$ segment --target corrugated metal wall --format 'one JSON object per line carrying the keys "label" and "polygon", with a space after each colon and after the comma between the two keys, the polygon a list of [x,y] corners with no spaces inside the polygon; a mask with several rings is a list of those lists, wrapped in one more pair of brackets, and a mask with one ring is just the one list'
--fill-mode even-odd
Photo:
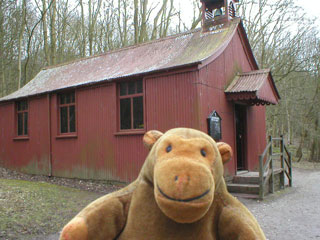
{"label": "corrugated metal wall", "polygon": [[6,104],[0,106],[0,125],[1,129],[0,138],[0,161],[1,165],[28,173],[35,174],[40,174],[49,175],[49,147],[48,116],[48,111],[46,110],[48,106],[47,98],[44,96],[42,97],[29,99],[29,108],[28,112],[29,116],[29,120],[28,127],[29,135],[28,139],[17,138],[15,112],[15,103],[13,102]]}
{"label": "corrugated metal wall", "polygon": [[[147,151],[143,146],[142,141],[143,133],[122,135],[117,133],[117,95],[116,82],[103,85],[78,89],[76,91],[76,102],[77,132],[76,136],[61,138],[58,133],[58,103],[56,94],[30,99],[29,104],[29,140],[14,140],[15,132],[15,114],[14,103],[0,105],[0,164],[12,168],[31,173],[44,174],[50,174],[50,162],[52,163],[52,173],[55,176],[98,179],[109,179],[123,181],[131,181],[136,178],[147,155]],[[213,62],[205,66],[199,71],[187,69],[160,75],[149,76],[144,79],[145,93],[145,130],[157,129],[163,132],[175,127],[190,127],[207,132],[207,125],[206,118],[212,110],[217,110],[222,118],[222,140],[230,144],[232,148],[236,150],[235,137],[234,104],[227,101],[224,92],[226,85],[231,82],[236,72],[252,70],[238,35],[236,34],[224,52]],[[248,166],[250,170],[256,168],[258,161],[258,156],[265,146],[265,107],[248,107],[247,116],[247,152]],[[226,165],[226,175],[234,175],[236,171],[236,157]],[[50,150],[49,131],[51,135],[51,145],[52,151],[50,160]],[[49,128],[49,104],[50,106],[50,117],[51,128]]]}
{"label": "corrugated metal wall", "polygon": [[52,96],[51,101],[52,143],[52,149],[53,175],[57,176],[94,179],[104,179],[124,181],[131,181],[136,178],[144,161],[147,151],[143,148],[142,138],[143,134],[135,135],[117,135],[117,108],[116,83],[106,85],[80,89],[76,90],[77,130],[76,137],[59,137],[58,132],[58,112],[57,99],[56,94]]}
{"label": "corrugated metal wall", "polygon": [[[76,91],[77,107],[77,136],[68,138],[60,138],[58,134],[58,110],[56,93],[51,96],[51,104],[52,142],[52,163],[53,175],[57,176],[70,177],[104,179],[110,179],[124,181],[131,181],[136,178],[147,155],[147,151],[143,146],[142,140],[143,134],[127,134],[125,135],[117,134],[117,123],[118,119],[117,112],[116,82],[108,85],[103,86],[80,89]],[[199,128],[199,104],[196,84],[197,72],[189,72],[187,73],[178,73],[170,75],[150,77],[145,80],[145,110],[146,130],[156,129],[164,132],[173,127],[188,127]]]}
{"label": "corrugated metal wall", "polygon": [[[234,152],[234,159],[225,165],[225,175],[227,176],[236,174],[237,165],[236,144],[236,135],[235,122],[234,103],[227,100],[224,91],[226,87],[230,84],[237,72],[245,72],[254,70],[251,65],[246,55],[245,50],[241,43],[239,33],[234,35],[233,39],[221,55],[211,63],[202,68],[199,73],[199,80],[202,84],[198,84],[199,91],[201,98],[201,131],[207,131],[207,124],[205,120],[210,113],[214,110],[218,111],[222,119],[222,140],[230,145]],[[266,145],[265,106],[247,106],[247,139],[245,152],[246,154],[247,166],[249,170],[253,170],[257,168],[258,164],[258,157],[262,152]]]}
{"label": "corrugated metal wall", "polygon": [[179,127],[189,127],[199,129],[199,97],[198,99],[196,80],[197,82],[197,73],[195,70],[194,72],[178,73],[170,75],[161,76],[149,78],[146,79],[146,109],[147,129],[155,129],[164,132],[172,128]]}

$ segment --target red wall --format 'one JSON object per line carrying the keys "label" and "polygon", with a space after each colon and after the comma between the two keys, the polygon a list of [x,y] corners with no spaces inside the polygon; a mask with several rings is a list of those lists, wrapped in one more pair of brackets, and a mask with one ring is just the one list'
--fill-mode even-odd
{"label": "red wall", "polygon": [[[245,72],[254,70],[245,53],[245,50],[242,45],[239,34],[235,34],[233,38],[228,46],[221,55],[212,62],[200,69],[199,76],[200,83],[198,85],[199,91],[201,98],[200,104],[201,108],[201,131],[207,131],[207,124],[206,119],[210,113],[214,110],[218,112],[222,119],[222,141],[228,143],[234,151],[234,158],[225,167],[225,175],[235,175],[236,173],[237,164],[235,130],[235,122],[234,103],[227,100],[224,91],[233,79],[237,72]],[[247,106],[247,134],[246,150],[247,166],[249,170],[255,170],[258,166],[258,157],[263,151],[266,145],[266,141],[265,110],[265,106]]]}
{"label": "red wall", "polygon": [[[123,181],[131,181],[136,178],[147,154],[142,143],[143,132],[136,134],[118,134],[117,129],[118,118],[117,111],[117,99],[116,82],[96,86],[76,89],[76,104],[77,132],[75,136],[64,138],[59,137],[58,130],[58,114],[57,97],[55,93],[37,98],[31,98],[29,102],[29,140],[14,140],[15,122],[14,103],[0,105],[0,164],[12,168],[31,173],[44,174],[50,174],[50,169],[53,176],[99,179],[109,179]],[[191,127],[207,132],[207,125],[206,118],[212,110],[217,110],[222,118],[222,141],[227,142],[235,150],[235,128],[234,103],[227,101],[224,92],[225,88],[232,80],[237,71],[249,71],[253,69],[248,60],[238,34],[236,34],[223,53],[212,62],[200,69],[186,69],[179,72],[166,73],[145,77],[144,82],[145,90],[145,130],[157,129],[164,132],[171,128],[178,127]],[[247,150],[248,168],[252,170],[257,167],[259,154],[263,151],[266,143],[265,132],[265,107],[247,107]],[[226,165],[226,175],[234,175],[236,171],[236,157]],[[49,128],[49,114],[51,126]],[[50,115],[48,110],[50,104]]]}
{"label": "red wall", "polygon": [[[136,178],[147,155],[147,150],[144,149],[142,141],[143,133],[135,134],[121,134],[117,133],[117,123],[118,119],[117,112],[116,82],[112,84],[76,90],[77,114],[77,132],[76,136],[69,138],[60,138],[58,135],[58,112],[56,94],[52,95],[51,100],[52,146],[52,168],[54,176],[119,180],[122,181],[131,181]],[[194,84],[197,78],[197,72],[190,72],[188,73],[179,73],[167,75],[151,77],[145,79],[145,109],[146,131],[156,129],[164,132],[171,128],[178,127],[188,127],[199,128],[199,106],[197,98],[197,86]]]}
{"label": "red wall", "polygon": [[56,120],[58,117],[57,100],[55,95],[51,98],[52,124],[52,146],[53,154],[52,158],[53,168],[53,175],[57,176],[83,178],[96,179],[104,179],[124,181],[133,181],[137,176],[147,153],[142,144],[142,138],[143,134],[133,135],[117,135],[117,119],[116,84],[112,83],[107,85],[80,89],[76,91],[77,127],[77,132],[76,137],[66,138],[58,138],[58,124]]}
{"label": "red wall", "polygon": [[25,172],[35,174],[42,174],[46,175],[49,174],[49,147],[48,116],[48,111],[46,110],[48,106],[47,98],[45,97],[33,98],[29,99],[29,139],[21,139],[17,138],[16,133],[15,104],[11,103],[0,105],[0,126],[1,130],[0,137],[0,161],[1,165],[19,170]]}
{"label": "red wall", "polygon": [[[117,129],[117,107],[116,82],[103,85],[76,89],[76,105],[77,133],[71,136],[63,137],[59,135],[57,94],[29,100],[29,138],[25,140],[14,141],[14,126],[15,122],[14,103],[0,106],[1,116],[7,116],[0,119],[1,133],[0,141],[1,145],[0,152],[1,165],[27,172],[49,175],[51,170],[53,176],[90,179],[106,179],[124,181],[131,181],[136,178],[147,155],[147,151],[144,147],[142,141],[143,133],[133,134],[118,134]],[[164,132],[173,127],[188,127],[199,128],[199,104],[196,84],[197,72],[167,74],[160,76],[156,76],[145,79],[145,109],[146,131],[156,129]],[[51,157],[50,154],[50,144],[49,131],[51,135]],[[49,105],[50,107],[50,122],[51,126],[49,129]]]}
{"label": "red wall", "polygon": [[180,73],[146,78],[146,108],[147,130],[155,129],[164,132],[172,128],[179,127],[189,127],[198,129],[200,120],[199,117],[199,97],[197,93],[197,71],[191,71],[193,72]]}

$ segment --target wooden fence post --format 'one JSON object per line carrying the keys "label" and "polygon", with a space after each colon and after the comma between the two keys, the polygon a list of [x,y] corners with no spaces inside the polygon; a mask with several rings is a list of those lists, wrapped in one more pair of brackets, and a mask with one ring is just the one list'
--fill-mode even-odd
{"label": "wooden fence post", "polygon": [[264,196],[264,175],[263,166],[264,168],[263,160],[263,156],[261,155],[259,155],[259,196],[260,200],[263,200]]}
{"label": "wooden fence post", "polygon": [[270,163],[269,168],[271,171],[271,181],[270,179],[269,184],[270,182],[269,191],[271,187],[271,193],[274,193],[274,177],[273,160],[273,141],[272,143],[273,139],[272,136],[269,136],[269,142],[271,143],[269,151],[269,158],[271,158],[271,159]]}
{"label": "wooden fence post", "polygon": [[289,187],[292,187],[292,159],[291,152],[289,152],[289,165],[290,163],[289,170],[289,177],[290,175],[289,183]]}
{"label": "wooden fence post", "polygon": [[284,138],[282,134],[281,137],[280,146],[281,156],[280,154],[281,165],[282,171],[280,175],[280,180],[281,188],[284,189],[285,185],[285,170],[284,159],[285,155],[284,142]]}

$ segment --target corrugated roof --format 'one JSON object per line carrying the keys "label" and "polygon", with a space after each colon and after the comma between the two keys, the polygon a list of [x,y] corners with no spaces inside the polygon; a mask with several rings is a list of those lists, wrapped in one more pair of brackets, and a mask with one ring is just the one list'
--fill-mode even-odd
{"label": "corrugated roof", "polygon": [[248,72],[240,74],[237,75],[228,87],[225,92],[227,93],[246,92],[253,92],[258,91],[264,82],[267,78],[271,70],[267,69],[263,69],[265,70],[260,70]]}
{"label": "corrugated roof", "polygon": [[200,29],[193,31],[138,45],[128,47],[100,55],[78,60],[73,62],[41,70],[34,78],[22,88],[11,94],[0,99],[2,101],[26,97],[62,89],[84,85],[97,83],[103,81],[110,81],[114,79],[159,71],[187,65],[200,63],[211,56],[217,51],[223,47],[225,42],[231,38],[240,21],[235,19],[231,24],[227,24],[220,29],[210,32],[202,33]]}
{"label": "corrugated roof", "polygon": [[280,98],[280,96],[277,90],[272,77],[270,69],[265,69],[263,70],[259,70],[238,74],[227,88],[225,91],[229,100],[240,101],[249,101],[253,104],[277,104]]}

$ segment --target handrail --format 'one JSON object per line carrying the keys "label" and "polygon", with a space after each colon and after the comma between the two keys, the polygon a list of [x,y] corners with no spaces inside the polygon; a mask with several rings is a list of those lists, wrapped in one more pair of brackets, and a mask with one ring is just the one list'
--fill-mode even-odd
{"label": "handrail", "polygon": [[263,153],[261,154],[263,158],[264,158],[272,143],[273,142],[269,142],[266,147]]}
{"label": "handrail", "polygon": [[[268,181],[270,181],[271,192],[274,193],[274,176],[273,161],[275,156],[280,156],[281,166],[282,171],[280,177],[281,188],[285,188],[285,177],[287,177],[289,183],[289,187],[292,187],[292,161],[291,154],[288,149],[284,142],[284,138],[282,134],[279,138],[273,138],[269,136],[267,145],[263,152],[259,157],[259,196],[261,200],[264,198],[265,190],[265,186]],[[280,153],[273,153],[273,141],[280,141]],[[267,153],[269,154],[264,164],[264,160]]]}
{"label": "handrail", "polygon": [[269,169],[269,165],[272,160],[272,158],[270,155],[268,159],[266,162],[267,163],[265,163],[263,168],[264,172],[268,169]]}
{"label": "handrail", "polygon": [[290,153],[286,145],[284,145],[284,148],[287,154],[289,155]]}

